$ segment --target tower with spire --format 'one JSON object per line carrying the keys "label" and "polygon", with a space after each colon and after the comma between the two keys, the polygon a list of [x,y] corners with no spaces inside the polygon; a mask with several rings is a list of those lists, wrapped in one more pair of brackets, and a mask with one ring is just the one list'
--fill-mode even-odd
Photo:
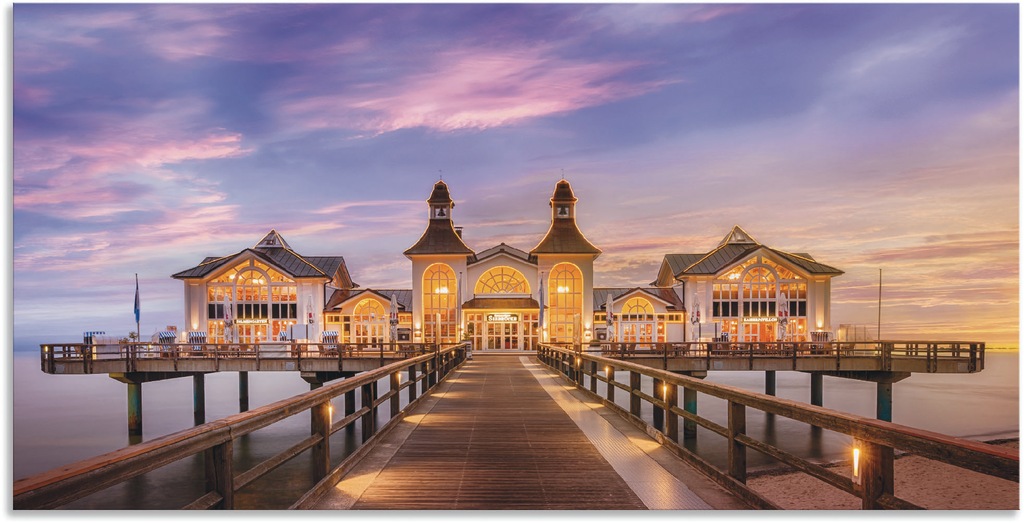
{"label": "tower with spire", "polygon": [[[529,253],[537,259],[539,271],[544,274],[545,288],[540,291],[547,293],[544,301],[551,314],[545,314],[546,341],[565,341],[587,342],[592,335],[593,303],[593,263],[601,253],[581,232],[576,221],[576,198],[569,182],[562,178],[556,185],[550,201],[551,213],[551,223],[545,236]],[[566,269],[574,270],[578,279],[572,278],[573,284],[568,286]],[[573,296],[578,296],[578,307]]]}
{"label": "tower with spire", "polygon": [[468,257],[473,256],[473,250],[466,245],[452,221],[452,212],[455,206],[446,183],[439,179],[435,184],[427,201],[429,214],[426,229],[417,242],[403,253],[412,263],[414,342],[453,342],[458,340],[462,320],[458,317],[460,289],[463,285]]}

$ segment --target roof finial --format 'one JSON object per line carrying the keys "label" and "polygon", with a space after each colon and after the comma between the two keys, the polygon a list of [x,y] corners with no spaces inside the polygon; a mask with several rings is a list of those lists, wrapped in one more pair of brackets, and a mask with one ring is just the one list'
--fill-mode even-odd
{"label": "roof finial", "polygon": [[561,180],[563,181],[565,180],[564,173],[564,168],[562,168],[561,171]]}
{"label": "roof finial", "polygon": [[443,181],[443,170],[440,169],[438,170],[439,174],[439,180],[442,181]]}

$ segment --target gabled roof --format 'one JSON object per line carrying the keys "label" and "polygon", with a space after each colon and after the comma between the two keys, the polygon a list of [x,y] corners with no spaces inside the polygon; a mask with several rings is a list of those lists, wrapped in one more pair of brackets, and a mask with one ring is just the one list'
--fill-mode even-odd
{"label": "gabled roof", "polygon": [[172,275],[175,279],[188,279],[203,278],[223,268],[245,254],[250,254],[264,262],[275,267],[292,278],[318,277],[332,279],[340,272],[341,279],[352,285],[350,276],[342,256],[303,257],[290,249],[285,241],[277,232],[272,230],[253,248],[248,248],[231,255],[219,257],[206,257],[199,265]]}
{"label": "gabled roof", "polygon": [[681,311],[685,311],[685,306],[677,294],[670,288],[646,287],[634,287],[630,288],[593,288],[594,306],[595,310],[604,310],[607,303],[608,296],[611,295],[613,301],[617,300],[629,294],[636,292],[641,292],[666,303],[668,309],[672,309]]}
{"label": "gabled roof", "polygon": [[470,264],[478,263],[496,255],[505,254],[522,260],[528,263],[535,264],[537,263],[536,257],[526,252],[503,243],[479,252],[475,254]]}
{"label": "gabled roof", "polygon": [[391,295],[395,295],[399,311],[404,312],[408,312],[412,310],[412,289],[336,289],[330,297],[325,307],[325,311],[330,311],[335,309],[352,299],[368,293],[374,295],[385,303],[386,308],[389,306]]}
{"label": "gabled roof", "polygon": [[719,245],[710,252],[702,254],[667,254],[664,260],[670,267],[677,279],[689,275],[714,275],[748,258],[757,251],[763,249],[809,274],[818,275],[841,275],[843,271],[827,265],[816,262],[808,253],[790,253],[762,245],[738,226],[734,226]]}
{"label": "gabled roof", "polygon": [[405,255],[438,254],[455,254],[472,255],[473,251],[467,246],[456,232],[450,219],[432,219],[428,221],[426,230],[415,244],[404,252]]}
{"label": "gabled roof", "polygon": [[530,251],[530,255],[543,254],[599,254],[603,252],[588,241],[578,227],[574,219],[554,219],[551,224],[544,238]]}

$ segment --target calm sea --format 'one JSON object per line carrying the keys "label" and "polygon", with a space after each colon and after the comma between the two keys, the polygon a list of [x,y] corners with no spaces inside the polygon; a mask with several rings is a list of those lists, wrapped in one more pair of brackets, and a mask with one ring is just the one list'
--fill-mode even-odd
{"label": "calm sea", "polygon": [[[126,386],[103,375],[55,376],[42,373],[36,352],[15,352],[13,380],[13,477],[17,479],[128,446]],[[894,385],[893,422],[969,439],[988,440],[1019,436],[1019,357],[1017,351],[988,351],[985,371],[970,375],[917,374]],[[74,503],[68,508],[178,508],[202,495],[202,463],[198,458],[178,462]],[[846,458],[850,442],[849,437],[749,411],[747,432],[796,454],[823,462]],[[192,380],[175,379],[143,385],[143,440],[148,440],[192,426]],[[252,489],[237,499],[238,507],[283,509],[313,484],[310,464],[299,457],[253,485]],[[309,415],[301,414],[242,438],[235,446],[236,471],[243,470],[291,446],[309,431]],[[866,416],[875,416],[875,384],[825,376],[824,407]],[[310,389],[296,373],[250,372],[248,377],[251,409]],[[209,421],[238,412],[238,382],[236,373],[206,375],[206,416]],[[810,375],[794,372],[777,372],[777,396],[809,403]],[[763,393],[763,372],[712,372],[706,379]],[[689,445],[713,462],[724,465],[725,447],[722,439],[699,428],[698,439]],[[334,464],[359,444],[356,432],[341,431],[331,439]],[[701,395],[697,411],[721,424],[726,424],[724,403]],[[747,463],[753,468],[767,466],[772,461],[750,451]],[[616,379],[629,380],[625,374]]]}

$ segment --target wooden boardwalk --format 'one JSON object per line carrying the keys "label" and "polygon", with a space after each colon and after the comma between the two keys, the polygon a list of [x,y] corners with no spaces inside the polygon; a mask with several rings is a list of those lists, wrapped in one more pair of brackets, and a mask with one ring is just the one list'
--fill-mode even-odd
{"label": "wooden boardwalk", "polygon": [[[553,397],[556,381],[550,372],[535,378],[540,366],[525,364],[518,355],[481,355],[466,364],[380,444],[320,502],[315,508],[390,509],[613,509],[625,510],[650,508],[623,476],[605,457],[608,446],[600,450],[580,427],[579,416],[571,417]],[[698,491],[711,493],[718,508],[745,508],[707,480],[692,473],[688,480],[699,482]],[[695,505],[670,508],[712,508],[685,487]],[[623,443],[629,439],[606,421],[598,420]],[[630,436],[647,438],[638,431]],[[650,474],[644,474],[649,489]],[[557,393],[568,395],[563,388]]]}

